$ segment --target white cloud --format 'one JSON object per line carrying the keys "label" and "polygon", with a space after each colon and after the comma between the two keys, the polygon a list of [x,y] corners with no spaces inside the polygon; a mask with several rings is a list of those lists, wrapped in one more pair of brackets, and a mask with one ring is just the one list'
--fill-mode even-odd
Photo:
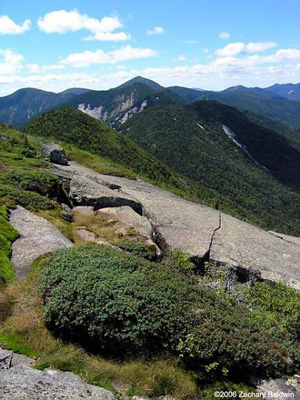
{"label": "white cloud", "polygon": [[219,49],[215,52],[217,56],[234,56],[243,53],[253,53],[262,52],[269,49],[273,48],[277,46],[277,44],[273,42],[264,42],[250,43],[246,44],[242,42],[233,42],[235,43],[230,43],[223,48]]}
{"label": "white cloud", "polygon": [[159,26],[156,26],[152,29],[148,29],[147,31],[147,35],[160,35],[164,33],[165,33],[165,29],[163,27]]}
{"label": "white cloud", "polygon": [[113,64],[134,59],[154,57],[158,55],[156,51],[149,48],[134,48],[128,45],[120,49],[110,51],[106,53],[100,49],[96,51],[86,51],[79,53],[75,53],[71,54],[59,63],[65,65],[70,65],[73,67],[86,67],[92,64]]}
{"label": "white cloud", "polygon": [[188,40],[183,40],[182,43],[191,44],[197,44],[198,42],[198,40],[195,40],[192,39]]}
{"label": "white cloud", "polygon": [[29,30],[31,25],[31,21],[28,19],[24,21],[22,25],[18,25],[11,19],[8,16],[4,15],[0,15],[0,34],[21,34]]}
{"label": "white cloud", "polygon": [[177,61],[182,62],[186,61],[186,57],[184,55],[180,55],[172,61],[176,62]]}
{"label": "white cloud", "polygon": [[83,39],[89,41],[93,40],[108,41],[123,41],[131,39],[130,35],[124,32],[114,32],[118,29],[123,28],[123,25],[118,17],[104,17],[101,19],[92,18],[85,14],[81,14],[76,10],[71,11],[61,10],[57,10],[46,14],[38,20],[38,26],[40,30],[46,33],[58,33],[63,34],[67,32],[75,32],[83,29],[87,30],[92,34]]}
{"label": "white cloud", "polygon": [[20,54],[16,53],[9,49],[3,50],[0,49],[0,74],[4,75],[8,74],[8,75],[16,73],[20,71],[23,67],[23,56]]}
{"label": "white cloud", "polygon": [[[195,62],[193,66],[184,64],[159,68],[152,68],[125,70],[116,64],[111,69],[111,65],[124,58],[128,52],[123,52],[125,48],[114,51],[96,55],[95,61],[99,64],[98,56],[101,62],[103,57],[109,61],[109,67],[100,74],[87,71],[72,73],[69,68],[73,64],[57,64],[45,66],[39,66],[35,64],[25,64],[22,55],[15,53],[10,50],[0,50],[0,96],[11,93],[19,88],[29,86],[51,91],[61,91],[73,86],[90,88],[95,90],[106,89],[116,86],[138,75],[157,81],[164,86],[177,85],[191,87],[202,87],[206,89],[217,90],[240,84],[247,86],[257,86],[266,87],[275,83],[298,82],[300,70],[300,49],[292,48],[280,49],[267,56],[247,53],[244,57],[230,56],[217,57],[202,63]],[[87,54],[85,54],[72,62],[82,63]],[[133,49],[131,57],[139,55],[137,50],[148,50],[146,49]],[[65,68],[61,72],[56,68]],[[54,72],[50,73],[51,68]]]}
{"label": "white cloud", "polygon": [[227,32],[222,32],[219,34],[219,38],[224,39],[228,39],[230,36],[231,35]]}

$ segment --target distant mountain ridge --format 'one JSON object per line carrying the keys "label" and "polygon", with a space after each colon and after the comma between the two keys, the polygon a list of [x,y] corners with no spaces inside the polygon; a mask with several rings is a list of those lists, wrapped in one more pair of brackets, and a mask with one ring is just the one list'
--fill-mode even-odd
{"label": "distant mountain ridge", "polygon": [[100,91],[78,88],[71,88],[59,93],[54,93],[32,88],[21,89],[11,95],[0,97],[0,119],[2,123],[10,124],[19,129],[39,115],[62,105],[69,105],[99,120],[114,126],[120,125],[135,114],[155,105],[171,105],[186,104],[198,100],[215,100],[225,104],[244,109],[300,129],[300,84],[277,84],[267,88],[248,88],[241,85],[233,87],[217,92],[174,86],[166,88],[151,80],[138,76],[115,88]]}

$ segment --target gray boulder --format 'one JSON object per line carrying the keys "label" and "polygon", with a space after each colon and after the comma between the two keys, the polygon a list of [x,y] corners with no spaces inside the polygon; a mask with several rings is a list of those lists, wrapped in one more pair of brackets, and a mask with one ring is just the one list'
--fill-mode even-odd
{"label": "gray boulder", "polygon": [[67,372],[62,372],[49,369],[42,371],[36,370],[24,365],[19,365],[0,372],[0,398],[7,400],[84,400],[115,400],[115,396],[110,392],[102,388],[87,384],[74,374]]}
{"label": "gray boulder", "polygon": [[72,243],[52,224],[43,218],[37,216],[18,205],[10,214],[10,224],[19,232],[20,236],[12,245],[12,253],[11,260],[15,268],[15,273],[18,278],[24,278],[27,274],[30,267],[34,260],[40,256],[54,251],[59,249],[72,247]]}
{"label": "gray boulder", "polygon": [[42,150],[46,158],[51,162],[57,164],[64,165],[68,165],[68,162],[65,151],[59,145],[52,143],[44,143],[46,144],[42,144]]}

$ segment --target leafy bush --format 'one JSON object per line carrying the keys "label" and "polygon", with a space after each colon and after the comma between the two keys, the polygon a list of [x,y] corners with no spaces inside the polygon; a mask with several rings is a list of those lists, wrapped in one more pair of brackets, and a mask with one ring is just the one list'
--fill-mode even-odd
{"label": "leafy bush", "polygon": [[176,270],[186,274],[192,272],[195,268],[195,264],[193,264],[190,260],[189,255],[177,249],[175,249],[172,253],[172,263]]}
{"label": "leafy bush", "polygon": [[194,369],[202,365],[209,376],[224,376],[231,375],[236,378],[244,374],[254,373],[263,376],[275,376],[282,373],[291,373],[296,366],[299,359],[299,345],[293,340],[293,336],[279,330],[276,321],[269,321],[267,313],[261,312],[253,312],[244,306],[237,303],[229,296],[218,297],[215,293],[202,288],[199,293],[200,300],[197,304],[196,316],[193,327],[185,337],[181,339],[178,347],[181,357],[187,365]]}
{"label": "leafy bush", "polygon": [[145,354],[159,350],[175,350],[179,336],[187,324],[192,296],[186,283],[162,264],[155,264],[107,247],[90,245],[70,250],[57,252],[42,264],[41,275],[41,289],[45,307],[44,312],[45,320],[50,328],[55,332],[74,339],[93,343],[93,349],[109,351],[111,353],[141,353]]}
{"label": "leafy bush", "polygon": [[138,354],[150,355],[158,351],[168,351],[179,356],[187,367],[198,371],[206,379],[254,374],[275,376],[281,373],[291,372],[298,367],[299,347],[294,334],[281,328],[275,320],[269,317],[269,311],[259,308],[251,310],[247,302],[239,304],[233,296],[190,285],[187,280],[164,264],[153,263],[104,246],[90,245],[57,252],[42,263],[40,287],[44,303],[44,318],[49,328],[62,337],[84,342],[95,351],[105,352],[111,355]]}
{"label": "leafy bush", "polygon": [[153,261],[157,258],[156,254],[156,250],[155,246],[150,246],[143,243],[135,242],[127,240],[122,240],[117,242],[117,246],[121,249],[139,257],[145,258],[146,260]]}
{"label": "leafy bush", "polygon": [[8,219],[6,208],[5,206],[0,206],[0,286],[5,283],[12,281],[14,276],[14,270],[9,258],[11,249],[11,244],[18,236],[18,232],[9,224]]}
{"label": "leafy bush", "polygon": [[54,196],[59,181],[58,177],[47,172],[39,170],[20,169],[16,169],[10,171],[5,174],[1,180],[8,183],[13,185],[23,190],[27,190],[32,191],[38,193],[42,195],[53,194]]}
{"label": "leafy bush", "polygon": [[22,190],[15,188],[10,185],[0,184],[0,204],[4,204],[9,207],[13,207],[17,204],[21,205],[25,207],[44,210],[46,209],[50,209],[54,207],[53,202],[47,197],[43,196],[31,191]]}

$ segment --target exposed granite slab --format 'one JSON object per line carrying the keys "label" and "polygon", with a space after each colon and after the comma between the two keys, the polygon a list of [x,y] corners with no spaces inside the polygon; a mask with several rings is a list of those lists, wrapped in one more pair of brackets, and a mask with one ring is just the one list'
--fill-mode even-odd
{"label": "exposed granite slab", "polygon": [[281,281],[300,290],[300,247],[296,242],[298,238],[290,239],[286,234],[284,240],[271,233],[262,230],[216,210],[202,205],[187,201],[142,180],[131,180],[124,178],[103,175],[71,161],[69,166],[57,166],[53,171],[62,176],[68,177],[76,182],[79,176],[85,179],[86,185],[84,190],[89,190],[89,185],[104,186],[109,192],[116,192],[108,188],[115,186],[119,187],[117,195],[128,196],[142,205],[143,213],[151,223],[154,233],[154,239],[166,255],[176,248],[186,252],[195,260],[203,260],[208,259],[216,261],[230,267],[245,269],[259,274],[264,279]]}
{"label": "exposed granite slab", "polygon": [[[206,256],[210,247],[213,231],[219,227],[219,212],[208,207],[185,200],[142,180],[133,180],[100,174],[75,162],[70,162],[70,166],[57,166],[51,170],[58,175],[71,178],[70,187],[73,187],[72,196],[76,197],[75,193],[79,185],[77,183],[83,180],[86,185],[81,187],[80,193],[84,190],[86,199],[96,193],[101,196],[101,189],[106,198],[108,193],[132,199],[137,203],[142,205],[143,214],[149,219],[153,228],[155,240],[165,254],[176,248],[186,252],[198,258],[202,258]],[[113,190],[108,187],[118,186],[119,190]]]}
{"label": "exposed granite slab", "polygon": [[73,373],[57,371],[48,369],[43,371],[36,370],[24,365],[19,365],[0,372],[0,398],[7,400],[83,400],[87,399],[92,400],[115,400],[115,396],[110,392],[102,388],[87,384]]}
{"label": "exposed granite slab", "polygon": [[53,225],[43,218],[37,216],[20,206],[16,206],[18,207],[10,212],[10,224],[19,232],[20,236],[12,245],[12,253],[11,260],[15,268],[15,273],[18,278],[24,278],[27,274],[30,267],[34,260],[40,256],[59,249],[72,247],[72,243]]}
{"label": "exposed granite slab", "polygon": [[263,230],[241,221],[225,214],[222,214],[221,223],[221,228],[215,232],[210,254],[211,259],[230,267],[241,267],[252,271],[258,273],[263,279],[275,281],[282,281],[291,286],[300,289],[300,250],[299,246],[279,238]]}
{"label": "exposed granite slab", "polygon": [[284,234],[272,231],[270,231],[268,232],[283,240],[297,245],[300,246],[300,237],[297,237]]}

